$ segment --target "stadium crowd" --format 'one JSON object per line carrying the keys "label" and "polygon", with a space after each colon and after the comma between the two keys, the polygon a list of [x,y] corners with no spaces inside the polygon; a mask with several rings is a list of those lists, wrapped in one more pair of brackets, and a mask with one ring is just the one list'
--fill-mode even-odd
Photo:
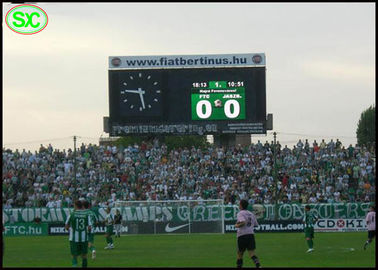
{"label": "stadium crowd", "polygon": [[2,191],[4,208],[27,207],[63,207],[72,206],[72,195],[77,192],[76,196],[91,200],[93,205],[111,206],[118,200],[166,200],[223,199],[226,204],[235,204],[242,199],[247,199],[251,203],[262,203],[267,204],[275,202],[275,191],[274,176],[276,172],[278,181],[277,190],[277,202],[282,203],[304,203],[365,202],[375,201],[375,181],[376,177],[375,146],[370,148],[355,146],[344,147],[338,139],[327,142],[323,140],[319,143],[299,140],[293,148],[283,147],[278,142],[276,146],[276,165],[274,169],[274,142],[263,144],[259,141],[247,147],[224,147],[210,146],[205,149],[195,148],[179,148],[168,151],[167,146],[156,141],[126,147],[87,145],[82,144],[76,151],[76,186],[75,179],[74,153],[71,149],[60,151],[50,145],[46,147],[42,146],[35,153],[23,151],[3,149],[3,182]]}

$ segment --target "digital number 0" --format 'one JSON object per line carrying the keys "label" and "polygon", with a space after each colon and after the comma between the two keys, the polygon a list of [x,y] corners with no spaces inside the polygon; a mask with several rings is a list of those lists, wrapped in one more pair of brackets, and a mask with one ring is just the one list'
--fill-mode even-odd
{"label": "digital number 0", "polygon": [[[235,118],[239,116],[240,112],[240,106],[238,101],[236,100],[227,100],[225,103],[224,108],[225,116],[226,114],[227,118]],[[231,105],[233,105],[233,112],[231,112]]]}
{"label": "digital number 0", "polygon": [[[196,110],[198,117],[202,119],[206,119],[210,117],[212,113],[212,109],[211,104],[209,101],[205,100],[202,100],[198,102],[196,106]],[[205,107],[205,111],[203,114],[203,107]]]}

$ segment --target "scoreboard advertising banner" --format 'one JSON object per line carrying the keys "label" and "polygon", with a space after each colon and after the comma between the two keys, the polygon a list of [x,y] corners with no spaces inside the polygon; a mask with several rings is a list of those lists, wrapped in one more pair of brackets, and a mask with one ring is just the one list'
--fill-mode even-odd
{"label": "scoreboard advertising banner", "polygon": [[258,54],[162,56],[109,57],[109,119],[110,135],[115,136],[135,134],[160,134],[185,135],[224,134],[266,134],[266,94],[265,71],[265,56],[262,52]]}
{"label": "scoreboard advertising banner", "polygon": [[[222,230],[216,228],[222,224],[208,221],[198,222],[191,222],[191,230],[189,230],[188,222],[175,223],[165,222],[158,222],[148,221],[146,222],[134,222],[123,224],[121,227],[121,232],[125,234],[129,234],[180,233],[202,233],[219,232]],[[346,232],[367,231],[366,223],[364,219],[319,219],[314,226],[315,232]],[[302,221],[298,220],[279,220],[277,221],[261,221],[258,226],[253,229],[258,233],[267,232],[304,232],[304,225]],[[68,231],[64,227],[64,223],[60,224],[49,224],[48,234],[52,235],[59,234],[68,234]],[[224,233],[235,233],[237,229],[235,226],[236,220],[224,221]],[[96,226],[94,230],[95,234],[103,234],[107,231],[104,226]]]}
{"label": "scoreboard advertising banner", "polygon": [[[319,219],[316,223],[314,227],[315,232],[346,232],[367,231],[366,223],[364,219]],[[254,228],[256,232],[304,232],[304,225],[302,221],[298,220],[280,220],[278,221],[264,221],[260,222],[258,227]],[[225,232],[236,232],[236,227],[234,226],[237,220],[225,222]]]}

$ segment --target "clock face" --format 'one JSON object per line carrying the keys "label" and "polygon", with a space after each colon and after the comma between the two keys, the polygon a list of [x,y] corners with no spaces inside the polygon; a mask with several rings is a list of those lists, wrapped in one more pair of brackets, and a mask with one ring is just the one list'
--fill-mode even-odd
{"label": "clock face", "polygon": [[120,105],[123,116],[160,116],[162,109],[162,80],[159,74],[156,73],[152,74],[148,72],[139,71],[137,72],[131,72],[124,75],[120,81]]}

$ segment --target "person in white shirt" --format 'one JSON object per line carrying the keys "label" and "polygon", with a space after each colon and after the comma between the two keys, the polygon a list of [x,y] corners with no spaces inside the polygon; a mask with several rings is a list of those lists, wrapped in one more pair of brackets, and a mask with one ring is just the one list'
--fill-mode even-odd
{"label": "person in white shirt", "polygon": [[243,255],[246,249],[247,250],[251,258],[255,264],[258,269],[260,266],[260,262],[258,258],[255,253],[256,246],[255,242],[254,233],[254,227],[259,225],[255,216],[253,213],[247,210],[248,205],[248,201],[244,200],[240,200],[239,207],[240,211],[237,215],[237,223],[234,225],[237,229],[237,239],[238,243],[237,260],[237,268],[241,268],[243,264]]}
{"label": "person in white shirt", "polygon": [[364,245],[364,249],[365,251],[367,247],[372,241],[375,236],[375,217],[376,215],[375,210],[375,206],[371,205],[368,213],[365,220],[366,220],[367,227],[368,231],[368,239]]}

